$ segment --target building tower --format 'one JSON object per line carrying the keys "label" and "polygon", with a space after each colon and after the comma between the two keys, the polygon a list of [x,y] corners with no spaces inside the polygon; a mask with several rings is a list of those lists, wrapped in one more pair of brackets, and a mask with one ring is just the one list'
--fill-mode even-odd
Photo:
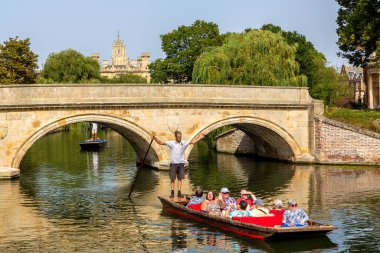
{"label": "building tower", "polygon": [[118,31],[117,38],[114,42],[112,50],[112,65],[115,66],[126,66],[127,64],[126,49],[124,45],[122,40],[120,40],[119,32]]}

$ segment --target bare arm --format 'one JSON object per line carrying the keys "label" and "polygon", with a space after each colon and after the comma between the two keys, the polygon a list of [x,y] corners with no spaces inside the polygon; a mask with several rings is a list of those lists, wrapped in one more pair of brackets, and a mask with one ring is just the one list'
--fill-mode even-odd
{"label": "bare arm", "polygon": [[207,206],[207,201],[205,200],[203,200],[201,204],[201,211],[206,211],[207,212],[208,211]]}
{"label": "bare arm", "polygon": [[253,193],[251,192],[249,192],[250,195],[254,202],[256,199],[257,199]]}
{"label": "bare arm", "polygon": [[201,134],[189,143],[190,145],[194,144],[200,140],[204,138],[205,135],[203,133]]}
{"label": "bare arm", "polygon": [[160,140],[155,136],[151,137],[159,144],[161,145],[165,145],[166,143]]}

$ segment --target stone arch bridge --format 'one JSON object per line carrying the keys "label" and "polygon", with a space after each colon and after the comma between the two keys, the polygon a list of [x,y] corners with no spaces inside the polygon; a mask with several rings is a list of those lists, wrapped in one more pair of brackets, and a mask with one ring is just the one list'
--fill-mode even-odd
{"label": "stone arch bridge", "polygon": [[[4,173],[17,173],[21,160],[30,147],[40,138],[56,128],[73,123],[86,121],[97,122],[110,127],[128,140],[136,152],[138,161],[143,158],[153,134],[164,141],[173,137],[169,129],[177,128],[182,131],[184,139],[192,140],[202,133],[206,134],[222,126],[231,125],[244,131],[255,141],[258,155],[271,158],[296,162],[313,162],[315,152],[314,115],[323,113],[320,101],[313,100],[309,95],[307,88],[270,87],[226,86],[185,85],[158,85],[90,84],[88,85],[34,85],[0,86],[0,170]],[[147,158],[147,164],[156,167],[168,165],[169,149],[154,142]],[[186,158],[191,151],[190,147],[186,154]]]}

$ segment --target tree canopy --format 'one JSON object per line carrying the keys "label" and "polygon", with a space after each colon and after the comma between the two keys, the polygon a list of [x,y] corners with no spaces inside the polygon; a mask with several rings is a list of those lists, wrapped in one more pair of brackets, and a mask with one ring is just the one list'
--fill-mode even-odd
{"label": "tree canopy", "polygon": [[229,35],[225,42],[222,46],[211,48],[200,55],[194,65],[193,78],[193,83],[222,84],[259,85],[268,86],[306,86],[306,77],[302,75],[298,75],[299,69],[299,64],[295,61],[296,46],[288,44],[284,38],[279,34],[263,30],[252,30],[244,33]]}
{"label": "tree canopy", "polygon": [[22,40],[17,37],[15,38],[11,38],[7,41],[0,45],[0,83],[5,84],[29,84],[34,83],[37,75],[36,70],[38,67],[37,62],[38,56],[30,50],[30,42],[29,38]]}
{"label": "tree canopy", "polygon": [[49,81],[44,81],[49,83],[53,82],[62,83],[98,83],[100,75],[100,68],[99,63],[89,57],[85,57],[80,53],[72,49],[68,49],[57,53],[53,53],[49,55],[44,66],[42,73],[42,77]]}
{"label": "tree canopy", "polygon": [[160,36],[162,41],[162,49],[166,55],[166,59],[158,59],[150,65],[151,74],[154,82],[167,82],[182,83],[191,82],[194,63],[197,58],[206,47],[217,46],[221,45],[224,37],[219,34],[219,29],[217,24],[200,20],[196,20],[191,26],[180,26],[176,29],[166,34]]}
{"label": "tree canopy", "polygon": [[338,45],[341,51],[340,55],[348,59],[351,64],[364,67],[368,62],[368,58],[370,54],[377,51],[377,60],[379,60],[380,46],[380,0],[336,0],[341,7],[339,8],[337,22],[338,26],[337,30],[338,38]]}
{"label": "tree canopy", "polygon": [[325,105],[329,106],[334,104],[344,97],[350,96],[347,84],[343,79],[344,77],[340,76],[334,68],[326,66],[326,59],[324,55],[317,50],[311,42],[307,40],[305,36],[300,34],[295,31],[284,31],[281,27],[271,24],[267,24],[262,27],[263,30],[268,30],[280,34],[284,37],[288,44],[296,46],[296,60],[300,66],[300,74],[307,76],[308,86],[310,89],[310,93],[313,98],[324,100]]}
{"label": "tree canopy", "polygon": [[317,67],[313,73],[312,72],[313,79],[315,82],[310,90],[310,95],[314,98],[318,99],[323,100],[326,106],[331,106],[336,105],[339,100],[349,97],[352,97],[352,92],[347,84],[346,80],[346,76],[338,74],[336,70],[332,67],[326,67],[326,61],[322,59],[315,58],[314,61],[320,61],[314,63]]}
{"label": "tree canopy", "polygon": [[117,76],[111,79],[106,77],[100,77],[100,82],[103,83],[147,83],[147,79],[144,78],[135,74],[122,74],[124,75]]}
{"label": "tree canopy", "polygon": [[300,73],[306,76],[308,80],[308,87],[312,87],[318,80],[314,80],[314,76],[313,73],[319,68],[318,64],[325,61],[324,55],[316,50],[314,46],[311,42],[307,40],[305,36],[300,34],[295,31],[284,31],[281,27],[271,24],[262,25],[262,29],[272,31],[272,32],[281,34],[290,45],[295,45],[297,49],[296,52],[296,60],[300,66],[300,70],[299,68]]}

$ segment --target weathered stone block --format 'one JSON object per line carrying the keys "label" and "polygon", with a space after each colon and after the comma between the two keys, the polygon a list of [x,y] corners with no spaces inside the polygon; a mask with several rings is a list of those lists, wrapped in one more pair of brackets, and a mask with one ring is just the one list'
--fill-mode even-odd
{"label": "weathered stone block", "polygon": [[0,167],[0,179],[9,179],[16,178],[20,176],[20,171],[19,169],[3,167]]}

